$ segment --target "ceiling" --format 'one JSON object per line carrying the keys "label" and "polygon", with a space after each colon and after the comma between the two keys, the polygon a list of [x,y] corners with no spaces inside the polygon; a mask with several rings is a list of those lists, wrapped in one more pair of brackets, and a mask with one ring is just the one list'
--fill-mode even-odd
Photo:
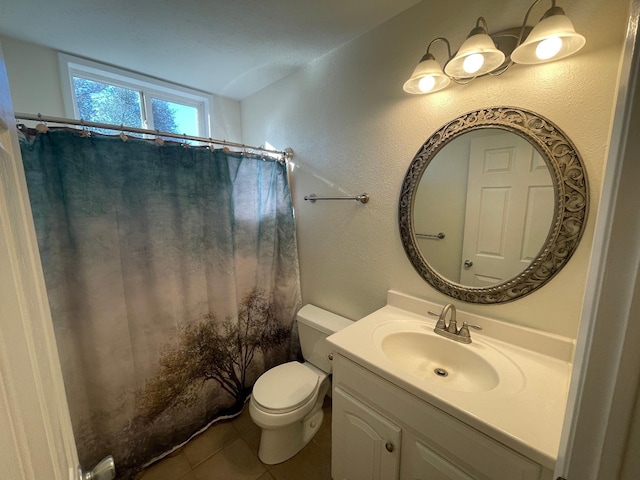
{"label": "ceiling", "polygon": [[0,34],[141,73],[218,95],[241,100],[291,73],[298,68],[359,36],[421,1],[417,0],[125,0],[96,1],[78,0],[21,0],[0,2]]}

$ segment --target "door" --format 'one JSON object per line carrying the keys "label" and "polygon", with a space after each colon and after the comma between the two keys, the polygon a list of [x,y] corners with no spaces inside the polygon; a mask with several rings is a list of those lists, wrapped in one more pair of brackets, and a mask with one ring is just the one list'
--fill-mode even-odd
{"label": "door", "polygon": [[335,388],[333,395],[332,436],[332,475],[335,480],[393,480],[399,478],[399,471],[401,431],[399,427],[339,388]]}
{"label": "door", "polygon": [[0,480],[70,480],[78,478],[77,468],[78,462],[43,276],[33,224],[13,115],[5,66],[0,47],[0,466]]}
{"label": "door", "polygon": [[550,231],[554,208],[554,192],[548,168],[538,153],[529,142],[517,135],[507,132],[478,138],[471,140],[466,210],[461,271],[461,284],[483,288],[504,281],[523,271],[538,254]]}
{"label": "door", "polygon": [[598,211],[582,315],[577,341],[568,405],[554,478],[635,480],[640,478],[640,404],[638,398],[640,383],[640,217],[638,210],[638,186],[640,182],[640,164],[637,159],[640,148],[640,40],[637,29],[640,22],[640,0],[632,0],[617,88],[617,98],[606,163],[600,203],[592,209]]}

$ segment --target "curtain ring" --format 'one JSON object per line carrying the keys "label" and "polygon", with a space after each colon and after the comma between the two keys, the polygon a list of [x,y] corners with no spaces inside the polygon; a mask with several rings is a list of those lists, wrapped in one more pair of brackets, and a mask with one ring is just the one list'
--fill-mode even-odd
{"label": "curtain ring", "polygon": [[128,136],[124,133],[124,125],[122,124],[120,125],[121,131],[119,135],[119,138],[124,142],[126,142],[128,140]]}
{"label": "curtain ring", "polygon": [[42,116],[41,113],[38,113],[38,119],[40,123],[38,123],[35,127],[36,131],[40,133],[48,133],[49,129],[48,125],[42,120]]}
{"label": "curtain ring", "polygon": [[84,123],[84,119],[80,118],[80,123],[82,127],[81,136],[85,138],[87,138],[91,136],[91,132],[88,130],[87,129]]}

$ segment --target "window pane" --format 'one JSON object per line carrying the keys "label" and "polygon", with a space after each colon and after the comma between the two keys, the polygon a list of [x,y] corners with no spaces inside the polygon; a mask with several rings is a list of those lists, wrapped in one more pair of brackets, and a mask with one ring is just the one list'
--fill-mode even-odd
{"label": "window pane", "polygon": [[[73,85],[80,119],[91,121],[142,128],[141,95],[138,91],[74,76]],[[113,134],[114,132],[110,130],[94,129],[101,133]]]}
{"label": "window pane", "polygon": [[156,98],[151,98],[153,124],[155,129],[160,131],[199,136],[198,108],[168,101]]}

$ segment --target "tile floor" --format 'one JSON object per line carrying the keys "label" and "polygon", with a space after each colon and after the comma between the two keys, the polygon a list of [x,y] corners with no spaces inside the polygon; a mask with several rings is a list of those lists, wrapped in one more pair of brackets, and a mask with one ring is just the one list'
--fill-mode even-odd
{"label": "tile floor", "polygon": [[278,465],[264,465],[257,457],[260,435],[260,429],[251,421],[247,403],[241,415],[230,421],[220,423],[210,428],[169,456],[153,465],[136,477],[136,480],[331,480],[330,467],[331,433],[331,403],[327,397],[323,408],[325,415],[322,426],[314,438],[304,449],[291,459]]}

